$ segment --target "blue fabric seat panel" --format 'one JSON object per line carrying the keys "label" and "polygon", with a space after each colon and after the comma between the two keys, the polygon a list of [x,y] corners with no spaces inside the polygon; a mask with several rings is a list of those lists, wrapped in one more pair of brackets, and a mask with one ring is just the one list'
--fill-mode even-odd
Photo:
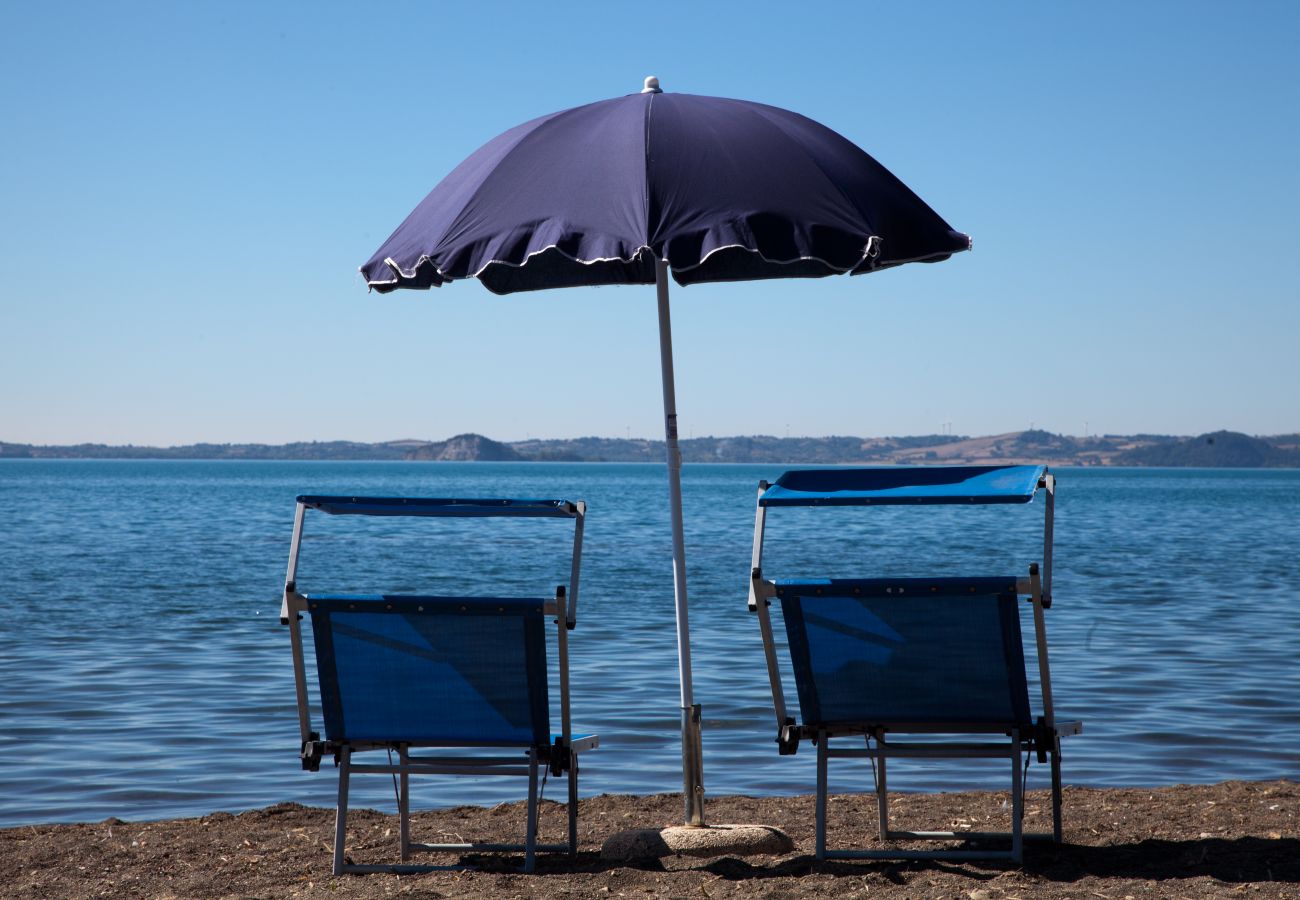
{"label": "blue fabric seat panel", "polygon": [[331,594],[307,596],[315,645],[326,739],[336,742],[403,742],[436,746],[546,746],[550,736],[547,680],[544,599]]}
{"label": "blue fabric seat panel", "polygon": [[804,579],[775,581],[783,612],[804,726],[814,729],[825,726],[938,726],[959,724],[995,728],[1029,728],[1031,721],[1014,576],[999,578],[888,579]]}

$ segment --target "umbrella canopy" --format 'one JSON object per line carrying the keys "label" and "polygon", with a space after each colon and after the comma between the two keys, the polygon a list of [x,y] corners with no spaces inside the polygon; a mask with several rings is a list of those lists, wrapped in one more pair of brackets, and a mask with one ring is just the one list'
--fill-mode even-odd
{"label": "umbrella canopy", "polygon": [[360,269],[372,289],[427,288],[474,276],[494,293],[609,284],[656,284],[657,294],[681,705],[684,801],[686,824],[704,825],[700,707],[693,702],[678,438],[669,310],[669,276],[680,284],[862,273],[910,262],[936,262],[970,247],[970,238],[956,231],[872,157],[832,130],[794,112],[747,101],[661,92],[652,76],[642,92],[543,116],[509,130],[480,148],[443,179]]}
{"label": "umbrella canopy", "polygon": [[495,293],[584,285],[656,283],[655,260],[666,260],[677,283],[856,274],[914,261],[939,261],[970,247],[970,238],[956,231],[872,157],[836,132],[792,111],[740,100],[650,91],[598,102],[538,118],[505,132],[471,155],[434,188],[360,271],[373,289],[426,288],[473,276]]}

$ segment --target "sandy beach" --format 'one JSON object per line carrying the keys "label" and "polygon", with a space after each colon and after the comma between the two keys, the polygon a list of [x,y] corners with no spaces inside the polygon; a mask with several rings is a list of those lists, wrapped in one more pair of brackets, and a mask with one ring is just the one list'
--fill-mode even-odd
{"label": "sandy beach", "polygon": [[[717,797],[706,807],[710,821],[760,823],[784,828],[796,842],[795,853],[776,857],[671,858],[635,864],[604,862],[599,848],[606,837],[629,827],[674,824],[681,810],[678,795],[603,795],[581,801],[581,849],[577,857],[541,855],[535,875],[519,874],[520,856],[421,856],[419,861],[470,864],[472,869],[415,875],[352,875],[335,878],[329,874],[334,811],[291,804],[170,821],[33,825],[0,829],[0,894],[13,897],[421,897],[913,897],[993,898],[1300,897],[1300,788],[1294,780],[1128,789],[1066,788],[1064,845],[1028,844],[1023,863],[820,862],[814,859],[812,797]],[[899,826],[985,830],[1006,824],[1005,793],[899,795],[892,808]],[[463,807],[415,813],[412,835],[418,840],[516,840],[522,829],[522,805],[515,802],[491,808]],[[349,819],[348,854],[356,862],[388,862],[396,859],[396,818],[358,809]],[[870,795],[838,795],[829,806],[831,845],[874,840],[875,805]],[[1047,827],[1051,807],[1044,792],[1029,792],[1026,823],[1030,831]],[[563,806],[546,801],[542,821],[542,839],[558,840],[564,829]]]}

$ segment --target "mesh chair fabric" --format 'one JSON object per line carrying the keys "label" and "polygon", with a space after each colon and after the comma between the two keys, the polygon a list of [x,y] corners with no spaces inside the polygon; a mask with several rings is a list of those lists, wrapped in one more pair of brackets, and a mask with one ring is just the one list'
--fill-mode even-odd
{"label": "mesh chair fabric", "polygon": [[804,725],[814,728],[829,725],[968,725],[1028,727],[1030,714],[1014,578],[947,579],[797,580],[776,582],[786,628]]}
{"label": "mesh chair fabric", "polygon": [[307,597],[315,644],[326,738],[332,741],[406,742],[430,745],[547,745],[549,735],[544,600],[524,599],[366,596]]}

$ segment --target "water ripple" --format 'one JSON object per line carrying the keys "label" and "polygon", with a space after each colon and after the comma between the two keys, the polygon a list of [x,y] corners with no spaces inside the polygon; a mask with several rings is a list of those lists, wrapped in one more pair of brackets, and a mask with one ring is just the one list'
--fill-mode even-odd
{"label": "water ripple", "polygon": [[[602,737],[602,749],[584,765],[583,792],[641,793],[680,790],[679,718],[668,527],[662,466],[621,465],[0,461],[0,614],[1,715],[0,824],[192,815],[288,800],[332,806],[334,778],[301,771],[287,632],[277,622],[294,495],[308,493],[566,497],[590,501],[579,627],[572,637],[575,726]],[[1085,719],[1086,733],[1065,743],[1066,781],[1094,785],[1139,785],[1300,776],[1300,673],[1294,649],[1300,622],[1300,471],[1065,470],[1058,502],[1055,607],[1048,615],[1059,716]],[[757,626],[745,607],[755,484],[780,472],[763,466],[687,466],[684,482],[696,699],[704,705],[706,786],[711,793],[797,793],[813,788],[813,754],[779,758]],[[307,530],[300,581],[335,590],[422,590],[547,594],[567,577],[567,528],[512,521],[456,523],[318,516]],[[768,574],[959,574],[966,571],[1018,573],[1038,555],[1042,507],[978,509],[782,510],[774,513],[763,566]],[[891,781],[904,790],[1004,786],[1005,766],[916,763],[891,769]],[[416,788],[416,803],[443,805],[518,799],[517,785],[459,779]],[[356,803],[391,806],[391,785],[381,778],[357,780]],[[866,787],[870,771],[837,773],[841,788]]]}

